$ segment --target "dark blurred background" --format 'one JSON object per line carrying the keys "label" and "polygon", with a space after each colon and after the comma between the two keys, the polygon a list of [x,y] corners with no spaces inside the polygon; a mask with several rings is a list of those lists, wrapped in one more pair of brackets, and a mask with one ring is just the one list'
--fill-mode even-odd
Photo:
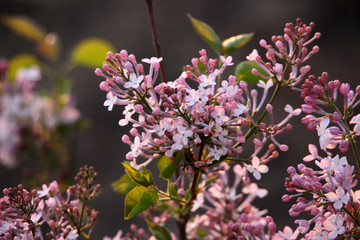
{"label": "dark blurred background", "polygon": [[[189,63],[192,57],[198,56],[198,49],[206,48],[211,56],[215,57],[212,51],[194,32],[185,14],[189,14],[211,25],[222,39],[241,33],[255,32],[255,36],[251,42],[234,54],[234,62],[242,61],[254,48],[260,49],[258,42],[263,38],[269,42],[272,35],[282,34],[283,25],[287,22],[294,22],[299,16],[306,24],[312,21],[316,23],[315,31],[322,32],[322,38],[316,42],[320,47],[320,52],[309,61],[313,74],[318,75],[324,71],[328,71],[331,79],[339,79],[350,83],[354,88],[359,82],[360,30],[360,17],[357,1],[301,0],[265,0],[251,1],[229,0],[188,0],[178,1],[154,0],[154,12],[168,80],[175,80],[181,73],[182,66]],[[61,39],[62,51],[60,57],[64,60],[68,58],[72,48],[82,39],[88,37],[101,37],[112,43],[117,50],[126,49],[137,56],[138,60],[147,57],[155,56],[145,3],[143,0],[53,0],[49,1],[39,0],[0,0],[0,14],[21,14],[31,17],[45,27],[48,32],[56,32]],[[76,162],[76,170],[85,164],[93,165],[99,173],[98,181],[103,185],[102,194],[93,202],[93,207],[101,212],[100,218],[94,230],[93,239],[102,239],[103,235],[114,236],[119,228],[127,231],[132,221],[123,220],[123,201],[124,197],[112,191],[111,184],[123,174],[123,168],[120,164],[129,148],[121,142],[121,136],[129,130],[116,124],[121,117],[122,107],[115,107],[111,113],[103,106],[105,95],[98,87],[101,80],[93,74],[93,70],[78,68],[71,73],[74,85],[73,92],[83,116],[91,122],[90,128],[79,132],[75,140],[76,144],[71,144],[72,157]],[[297,164],[307,153],[307,142],[317,144],[316,132],[308,133],[305,127],[293,120],[294,130],[278,137],[279,142],[290,145],[290,151],[281,154],[279,158],[270,163],[270,170],[262,179],[261,184],[271,192],[263,201],[258,201],[260,209],[267,208],[280,229],[295,220],[286,214],[291,205],[282,203],[280,199],[284,191],[283,185],[287,166]],[[0,26],[0,56],[8,58],[23,52],[35,52],[33,44],[16,36],[4,26]],[[19,172],[0,168],[0,188],[18,185]],[[296,94],[281,95],[276,102],[281,106],[280,113],[287,102],[296,107],[303,103]]]}

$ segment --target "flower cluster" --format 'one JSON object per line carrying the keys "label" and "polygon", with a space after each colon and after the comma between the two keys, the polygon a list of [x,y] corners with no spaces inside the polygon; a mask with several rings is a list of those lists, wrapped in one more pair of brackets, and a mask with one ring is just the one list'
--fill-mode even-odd
{"label": "flower cluster", "polygon": [[318,32],[312,35],[312,31],[315,25],[313,22],[308,25],[304,24],[300,19],[297,19],[296,24],[288,23],[285,26],[283,35],[275,36],[271,38],[273,45],[269,44],[263,39],[260,42],[260,46],[267,50],[266,55],[267,63],[263,60],[256,49],[247,57],[248,60],[257,62],[261,68],[265,73],[263,74],[256,68],[251,71],[255,75],[259,75],[265,79],[274,79],[272,80],[283,82],[284,86],[290,87],[294,87],[302,81],[311,68],[310,65],[302,66],[309,58],[319,51],[319,46],[314,46],[310,52],[307,46],[322,35]]}
{"label": "flower cluster", "polygon": [[[355,108],[357,107],[360,101],[359,97],[360,91],[360,85],[353,91],[348,83],[342,83],[338,80],[329,81],[328,73],[324,72],[321,76],[316,79],[313,75],[308,77],[302,87],[301,96],[305,102],[302,106],[303,111],[309,114],[302,119],[302,122],[307,125],[309,130],[314,130],[316,129],[319,136],[320,145],[322,150],[332,149],[338,146],[340,151],[344,152],[348,151],[349,144],[353,143],[355,137],[360,135],[360,114],[353,116]],[[343,99],[343,106],[341,107],[337,104],[340,97]],[[356,124],[351,130],[348,125],[348,124]],[[321,116],[317,117],[310,114],[312,113]],[[352,116],[352,117],[349,123],[347,119]],[[329,126],[330,122],[336,126]],[[327,111],[330,107],[330,112]]]}
{"label": "flower cluster", "polygon": [[[198,195],[192,209],[194,212],[199,208],[205,210],[204,214],[197,213],[187,226],[187,235],[189,239],[198,239],[204,237],[207,239],[270,239],[275,235],[276,226],[271,216],[265,216],[267,210],[258,210],[251,202],[256,198],[264,198],[268,193],[266,189],[259,188],[257,184],[251,181],[247,174],[246,166],[236,165],[232,168],[235,174],[234,182],[230,184],[230,166],[223,162],[220,167],[222,170],[215,173],[211,172],[204,176],[200,186],[202,190]],[[214,180],[211,184],[206,182]]]}
{"label": "flower cluster", "polygon": [[[297,193],[291,195],[287,194],[282,197],[283,201],[287,202],[292,199],[296,199],[296,204],[293,204],[289,212],[290,216],[297,217],[303,212],[309,212],[313,217],[309,220],[299,219],[294,222],[300,225],[298,229],[300,233],[305,234],[305,239],[334,239],[338,237],[349,239],[356,239],[360,237],[359,221],[360,191],[355,191],[351,190],[357,185],[357,181],[354,177],[354,167],[348,163],[346,157],[340,157],[337,155],[334,157],[328,156],[324,158],[318,155],[317,148],[313,145],[309,145],[309,149],[311,154],[305,157],[304,161],[314,161],[319,170],[308,167],[303,164],[297,165],[297,170],[293,167],[288,168],[289,177],[285,179],[285,186],[288,192],[296,191]],[[315,225],[311,230],[311,224]]]}
{"label": "flower cluster", "polygon": [[79,120],[80,114],[76,108],[68,95],[57,96],[63,100],[57,101],[51,97],[40,94],[36,89],[37,81],[41,80],[42,74],[39,66],[35,65],[25,68],[19,68],[16,73],[14,79],[10,79],[7,60],[0,59],[0,134],[0,164],[6,167],[11,168],[17,167],[22,161],[23,153],[34,149],[37,154],[36,157],[40,158],[49,151],[51,138],[55,135],[58,127],[70,125]]}
{"label": "flower cluster", "polygon": [[[92,184],[98,174],[91,167],[81,168],[76,178],[78,184],[68,187],[66,199],[62,197],[57,181],[53,181],[49,186],[43,185],[43,190],[39,191],[33,190],[28,192],[22,185],[12,188],[3,189],[4,197],[0,199],[0,239],[60,239],[65,240],[78,239],[80,233],[90,238],[92,228],[98,216],[98,212],[85,206],[87,202],[99,192],[101,186]],[[43,233],[44,230],[49,230],[44,236]],[[43,228],[46,224],[47,228]]]}
{"label": "flower cluster", "polygon": [[[178,78],[172,81],[155,84],[159,73],[161,58],[142,59],[141,61],[150,65],[149,72],[145,73],[143,64],[137,62],[135,56],[123,50],[115,54],[109,51],[102,67],[95,70],[96,75],[106,79],[100,83],[100,89],[107,92],[107,99],[104,104],[110,112],[115,105],[126,105],[123,112],[124,118],[119,121],[120,126],[131,124],[130,135],[124,135],[121,140],[132,148],[125,157],[132,165],[126,168],[133,181],[151,191],[152,196],[168,203],[172,201],[177,202],[173,209],[172,214],[178,223],[181,238],[232,239],[290,239],[299,234],[299,229],[294,232],[288,227],[281,231],[276,232],[276,226],[271,216],[264,216],[265,211],[260,211],[250,203],[257,197],[264,197],[268,192],[264,189],[260,189],[256,183],[250,181],[249,172],[258,181],[268,170],[267,163],[278,156],[277,148],[281,151],[288,151],[288,145],[277,142],[276,135],[292,129],[292,125],[287,122],[293,117],[300,115],[301,110],[286,104],[285,111],[289,114],[278,123],[274,121],[273,103],[280,90],[286,88],[294,89],[305,78],[311,67],[303,64],[320,49],[316,46],[309,52],[307,46],[320,36],[319,32],[312,35],[313,23],[307,25],[298,20],[295,24],[286,24],[283,36],[272,36],[272,45],[261,39],[260,45],[266,49],[266,60],[262,59],[256,49],[247,57],[254,67],[251,73],[262,78],[257,84],[257,88],[251,89],[248,83],[231,75],[224,79],[222,75],[225,69],[233,65],[231,56],[221,56],[217,59],[210,58],[205,50],[199,50],[200,56],[192,59]],[[169,181],[167,192],[162,192],[153,183],[142,179],[151,179],[148,171],[143,168],[158,156],[160,165],[170,159],[159,171],[166,171],[166,176],[161,176]],[[229,167],[223,160],[241,163],[234,166],[235,182],[231,185],[228,178]],[[247,142],[252,143],[253,150],[247,158],[241,155]],[[206,213],[196,212],[195,217],[191,217],[189,209],[193,212],[200,209]],[[190,183],[186,180],[185,176],[190,177]],[[140,187],[142,195],[146,190]],[[134,196],[136,189],[129,195]],[[140,158],[147,159],[140,163]],[[240,188],[242,193],[236,193]],[[120,232],[116,239],[120,238]],[[135,208],[133,204],[129,206]]]}
{"label": "flower cluster", "polygon": [[[258,93],[256,89],[250,90],[247,83],[243,81],[238,82],[235,76],[229,76],[227,80],[221,80],[221,75],[227,66],[232,66],[232,57],[221,57],[221,61],[214,59],[208,58],[205,50],[200,50],[200,57],[191,59],[192,65],[187,65],[187,71],[183,72],[179,78],[172,82],[162,83],[154,87],[161,59],[154,58],[142,60],[150,65],[149,74],[145,74],[143,65],[137,63],[135,57],[124,50],[116,54],[109,52],[102,70],[97,68],[95,72],[98,76],[102,76],[107,80],[100,83],[100,88],[108,93],[104,104],[110,110],[116,105],[126,105],[124,112],[125,118],[120,120],[119,125],[124,126],[132,122],[130,133],[134,138],[133,142],[127,134],[122,137],[123,142],[130,145],[131,151],[126,155],[126,159],[132,162],[132,166],[138,168],[146,165],[158,156],[165,155],[172,158],[175,152],[184,150],[197,145],[208,152],[208,157],[196,160],[190,167],[195,168],[205,168],[217,161],[242,152],[242,144],[250,137],[243,132],[248,127],[260,134],[253,140],[255,148],[254,158],[260,151],[269,139],[283,151],[287,151],[288,147],[277,142],[274,136],[287,130],[291,129],[291,125],[285,125],[292,116],[300,114],[300,109],[294,109],[288,104],[285,109],[289,114],[284,120],[277,124],[273,123],[273,111],[271,103],[266,105],[266,111],[271,116],[268,124],[256,122],[253,117],[263,106],[269,90],[273,85],[272,79],[266,82],[260,81],[258,87],[263,89],[263,95],[258,105],[257,99]],[[136,161],[140,156],[147,158],[146,162],[140,164]],[[266,161],[272,158],[272,155],[267,155]],[[217,88],[217,82],[222,83]]]}

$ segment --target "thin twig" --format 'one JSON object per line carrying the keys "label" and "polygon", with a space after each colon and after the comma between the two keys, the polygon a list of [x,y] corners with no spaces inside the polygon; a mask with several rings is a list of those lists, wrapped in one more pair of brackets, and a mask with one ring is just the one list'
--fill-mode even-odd
{"label": "thin twig", "polygon": [[[152,5],[152,0],[145,0],[147,5],[148,12],[151,28],[153,40],[154,47],[157,55],[157,58],[161,58],[162,56],[160,45],[157,35],[154,18],[154,15]],[[160,70],[162,82],[167,82],[166,79],[165,70],[164,65],[162,60],[160,63]]]}

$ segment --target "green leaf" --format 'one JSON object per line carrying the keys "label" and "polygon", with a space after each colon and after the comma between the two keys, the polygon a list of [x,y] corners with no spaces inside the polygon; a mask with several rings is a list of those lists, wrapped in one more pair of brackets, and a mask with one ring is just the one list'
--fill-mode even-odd
{"label": "green leaf", "polygon": [[[165,155],[163,155],[158,161],[158,168],[160,172],[160,177],[164,179],[169,180],[177,168],[177,166],[172,159],[168,157]],[[181,152],[177,152],[176,154],[175,161],[179,162],[180,161],[182,156]]]}
{"label": "green leaf", "polygon": [[177,189],[174,185],[173,182],[169,181],[168,184],[168,193],[169,195],[177,198],[181,198],[179,194],[177,193]]}
{"label": "green leaf", "polygon": [[234,51],[240,48],[250,41],[254,34],[255,33],[250,33],[246,34],[242,34],[235,36],[231,37],[227,39],[222,42],[222,51],[227,54],[229,54]]}
{"label": "green leaf", "polygon": [[205,238],[207,236],[206,232],[199,228],[197,228],[196,231],[197,236],[202,237],[200,238]]}
{"label": "green leaf", "polygon": [[82,41],[74,48],[72,54],[71,58],[73,62],[73,63],[86,67],[97,67],[101,66],[105,59],[108,51],[114,51],[114,47],[108,42],[102,39],[96,38],[90,38]]}
{"label": "green leaf", "polygon": [[260,79],[261,80],[265,80],[262,77],[255,75],[252,74],[252,69],[255,68],[259,71],[259,73],[263,75],[268,77],[269,75],[266,71],[259,66],[259,64],[254,61],[243,61],[238,64],[235,70],[235,74],[238,80],[243,80],[249,83],[258,83]]}
{"label": "green leaf", "polygon": [[8,72],[10,81],[15,81],[16,75],[18,70],[22,68],[28,68],[33,66],[40,65],[40,63],[38,59],[34,56],[30,54],[20,54],[10,59],[9,62]]}
{"label": "green leaf", "polygon": [[160,203],[156,205],[156,209],[160,211],[165,211],[169,209],[170,207],[171,206],[167,203],[165,202],[161,202],[163,203]]}
{"label": "green leaf", "polygon": [[211,178],[207,180],[206,179],[205,186],[203,187],[207,187],[208,186],[218,178],[219,177],[215,176]]}
{"label": "green leaf", "polygon": [[6,25],[15,33],[22,37],[36,42],[40,42],[44,39],[45,35],[45,32],[43,28],[37,23],[32,19],[28,17],[19,15],[17,16],[10,16],[4,15],[6,16],[0,16],[0,22],[4,23]]}
{"label": "green leaf", "polygon": [[134,168],[132,168],[128,162],[124,162],[122,163],[125,168],[126,171],[133,181],[138,184],[147,187],[154,186],[154,183],[152,175],[150,171],[144,167],[142,169],[138,170]]}
{"label": "green leaf", "polygon": [[117,192],[122,194],[126,194],[131,191],[131,190],[137,186],[137,184],[133,182],[131,178],[130,178],[128,174],[124,174],[120,179],[112,183],[113,190]]}
{"label": "green leaf", "polygon": [[221,53],[221,47],[222,49],[221,41],[217,34],[215,32],[210,26],[203,22],[193,17],[189,14],[188,13],[188,18],[189,18],[194,29],[200,37],[212,47],[219,56]]}
{"label": "green leaf", "polygon": [[159,196],[155,189],[149,190],[145,187],[141,186],[137,186],[134,188],[126,195],[125,200],[125,219],[130,219],[136,216],[140,213],[159,201]]}
{"label": "green leaf", "polygon": [[157,240],[172,240],[171,236],[167,229],[164,227],[157,225],[148,219],[145,219],[150,228],[150,231],[152,235],[154,235]]}

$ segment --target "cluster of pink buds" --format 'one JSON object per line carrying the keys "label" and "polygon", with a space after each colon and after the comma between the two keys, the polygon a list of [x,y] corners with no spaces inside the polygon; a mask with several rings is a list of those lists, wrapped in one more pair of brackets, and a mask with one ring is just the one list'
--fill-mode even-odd
{"label": "cluster of pink buds", "polygon": [[[254,50],[247,58],[248,60],[257,62],[266,73],[266,75],[261,74],[257,69],[253,69],[252,74],[260,76],[265,79],[273,79],[284,84],[284,86],[293,87],[300,83],[304,77],[311,69],[309,65],[303,66],[301,67],[310,57],[319,51],[319,46],[314,46],[309,52],[308,45],[317,39],[320,38],[321,34],[317,32],[312,36],[312,31],[315,25],[313,22],[308,25],[302,23],[300,19],[297,19],[296,24],[290,23],[286,24],[284,30],[284,36],[273,36],[271,40],[274,45],[269,44],[264,40],[260,40],[260,45],[267,50],[266,55],[267,62],[260,57],[257,50]],[[286,63],[285,65],[277,61],[277,58]]]}
{"label": "cluster of pink buds", "polygon": [[[92,185],[97,174],[92,167],[81,168],[77,178],[78,183],[68,188],[65,200],[60,191],[56,181],[52,182],[49,186],[43,185],[43,190],[39,191],[34,190],[28,191],[21,185],[14,188],[5,188],[3,191],[4,197],[0,199],[0,240],[15,239],[50,239],[60,239],[65,240],[78,239],[80,233],[88,238],[91,234],[92,228],[98,216],[98,212],[85,206],[88,201],[100,190],[100,185]],[[43,235],[43,230],[51,230]]]}
{"label": "cluster of pink buds", "polygon": [[289,175],[285,181],[285,186],[288,192],[297,192],[291,195],[287,194],[282,197],[283,202],[287,202],[292,199],[296,199],[296,203],[294,203],[289,211],[290,216],[297,217],[302,213],[307,212],[313,217],[309,220],[299,219],[294,222],[300,226],[296,230],[302,234],[306,234],[304,239],[359,239],[360,235],[360,191],[355,191],[351,190],[356,186],[357,182],[354,178],[354,167],[348,164],[346,157],[340,157],[337,155],[334,157],[328,156],[324,158],[318,155],[317,148],[313,145],[309,145],[310,155],[303,158],[306,162],[315,160],[315,164],[319,168],[315,170],[302,164],[297,165],[297,170],[293,167],[289,167],[287,171]]}
{"label": "cluster of pink buds", "polygon": [[[225,80],[221,81],[221,75],[226,67],[233,65],[231,57],[216,59],[209,58],[205,50],[200,50],[200,57],[191,59],[192,65],[187,65],[187,71],[183,72],[179,78],[172,82],[162,83],[154,87],[154,85],[159,69],[159,63],[162,59],[153,58],[141,60],[150,64],[149,74],[145,74],[143,65],[137,63],[135,56],[123,50],[119,53],[115,54],[109,52],[102,70],[98,68],[94,73],[106,79],[100,85],[101,89],[107,92],[107,99],[104,104],[110,110],[116,105],[126,105],[124,112],[125,118],[118,122],[122,126],[132,123],[131,135],[133,140],[127,134],[122,137],[123,142],[129,145],[131,149],[126,156],[127,160],[132,161],[132,166],[138,168],[147,164],[159,156],[165,155],[172,158],[176,152],[196,146],[207,151],[209,156],[198,159],[191,164],[192,168],[206,168],[215,161],[230,157],[234,154],[239,154],[243,151],[241,146],[249,137],[243,131],[252,127],[251,134],[255,131],[259,133],[254,140],[255,152],[254,156],[263,148],[269,139],[283,151],[287,151],[288,147],[277,142],[274,136],[290,129],[292,125],[286,124],[291,117],[300,114],[300,109],[294,109],[288,104],[285,109],[289,114],[284,120],[276,125],[273,120],[273,108],[271,104],[264,105],[269,90],[273,85],[272,79],[266,82],[260,81],[257,86],[264,90],[260,101],[257,101],[258,91],[249,89],[245,81],[238,82],[235,76],[230,76]],[[263,106],[270,115],[269,123],[257,123],[253,117]],[[138,163],[139,156],[148,159],[142,163]]]}
{"label": "cluster of pink buds", "polygon": [[[234,184],[230,184],[230,167],[225,163],[221,163],[221,170],[215,173],[211,172],[203,176],[203,182],[200,183],[201,191],[198,195],[193,207],[191,211],[195,211],[199,208],[205,210],[205,214],[197,214],[187,226],[187,230],[189,239],[198,239],[202,237],[209,239],[270,239],[275,235],[276,225],[271,216],[265,216],[266,210],[260,210],[252,205],[252,201],[257,198],[263,198],[268,194],[267,190],[261,188],[255,183],[251,182],[248,176],[246,167],[236,165],[232,167],[235,174]],[[211,185],[205,183],[214,178],[217,178]]]}
{"label": "cluster of pink buds", "polygon": [[[342,83],[338,80],[329,81],[328,73],[324,72],[321,76],[316,79],[313,75],[308,77],[302,87],[301,97],[303,98],[305,102],[302,106],[303,112],[308,113],[301,121],[306,124],[309,130],[317,130],[319,137],[320,145],[323,150],[332,149],[338,146],[340,151],[344,152],[348,151],[349,144],[354,141],[355,137],[360,135],[360,114],[352,117],[350,121],[346,120],[353,115],[355,109],[359,104],[360,100],[359,96],[360,92],[360,85],[353,91],[348,83]],[[342,107],[337,104],[340,97],[342,100]],[[355,124],[351,130],[348,124]],[[330,122],[334,125],[329,127]],[[320,115],[318,117],[310,114]]]}

